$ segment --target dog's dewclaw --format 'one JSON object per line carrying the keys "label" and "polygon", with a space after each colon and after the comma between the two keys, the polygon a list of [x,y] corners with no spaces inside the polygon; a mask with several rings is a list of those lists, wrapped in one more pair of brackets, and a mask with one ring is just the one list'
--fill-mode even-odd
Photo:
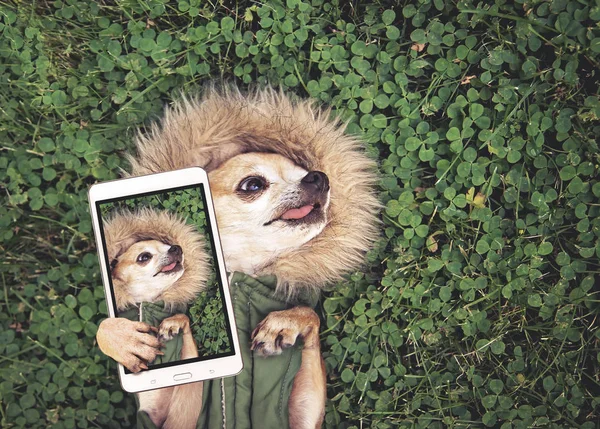
{"label": "dog's dewclaw", "polygon": [[156,332],[157,328],[148,324],[149,323],[141,322],[133,322],[135,325],[137,331],[142,332],[148,333],[151,332]]}

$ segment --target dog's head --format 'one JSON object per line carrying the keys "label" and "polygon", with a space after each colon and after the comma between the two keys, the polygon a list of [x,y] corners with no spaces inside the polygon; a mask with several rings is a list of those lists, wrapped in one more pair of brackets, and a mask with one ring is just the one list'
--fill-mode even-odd
{"label": "dog's head", "polygon": [[115,210],[109,214],[103,224],[106,248],[118,312],[143,301],[149,302],[164,301],[165,307],[171,310],[184,309],[205,287],[210,274],[209,257],[205,247],[205,239],[195,226],[187,224],[184,219],[169,211],[146,208],[140,208],[134,211],[123,209]]}
{"label": "dog's head", "polygon": [[184,255],[180,246],[168,244],[157,240],[142,240],[134,243],[116,258],[111,261],[111,276],[115,284],[115,290],[118,294],[120,289],[125,290],[135,303],[156,301],[170,287],[181,278],[184,272]]}
{"label": "dog's head", "polygon": [[[148,134],[137,136],[137,157],[130,157],[132,176],[200,165],[208,172],[216,205],[218,225],[229,270],[239,270],[252,275],[275,275],[278,280],[277,290],[288,298],[302,291],[314,291],[342,279],[344,275],[357,269],[364,261],[364,254],[379,236],[382,228],[377,216],[381,208],[377,192],[378,175],[376,161],[365,154],[357,137],[345,133],[345,124],[331,116],[330,111],[320,109],[310,100],[298,100],[267,87],[247,94],[233,87],[220,90],[208,90],[200,97],[181,100],[170,108],[159,126],[153,126]],[[241,163],[241,158],[275,153],[285,158],[275,165],[288,165],[275,174],[282,182],[274,182],[261,171],[255,172],[265,161],[249,162],[246,170]],[[309,175],[312,169],[325,172],[331,189],[328,206],[323,193],[313,201],[300,199],[301,182],[314,182],[317,190],[320,174]],[[279,187],[287,181],[295,182],[295,187]],[[296,164],[292,166],[285,160],[290,160]]]}
{"label": "dog's head", "polygon": [[308,171],[297,165],[284,156],[268,153],[245,153],[231,158],[210,173],[209,177],[225,256],[229,270],[240,270],[251,274],[284,252],[298,248],[322,232],[326,225],[329,205],[329,179],[324,173],[317,171]]}

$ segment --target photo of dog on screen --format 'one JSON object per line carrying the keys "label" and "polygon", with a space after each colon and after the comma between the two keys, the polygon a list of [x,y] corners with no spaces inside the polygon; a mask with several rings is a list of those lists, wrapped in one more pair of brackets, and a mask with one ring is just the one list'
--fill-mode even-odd
{"label": "photo of dog on screen", "polygon": [[[158,365],[189,359],[226,354],[233,350],[229,341],[219,288],[215,281],[215,271],[203,202],[200,191],[193,188],[134,198],[108,203],[101,206],[103,225],[114,300],[118,317],[138,322],[140,332],[153,333],[153,344],[147,344],[148,336],[131,337],[131,341],[114,345],[128,362],[127,367],[142,370]],[[208,320],[209,324],[200,322]]]}

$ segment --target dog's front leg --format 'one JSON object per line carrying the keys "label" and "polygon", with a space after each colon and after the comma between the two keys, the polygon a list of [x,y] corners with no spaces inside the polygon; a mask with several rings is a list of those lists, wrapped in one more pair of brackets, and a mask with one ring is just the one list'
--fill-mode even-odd
{"label": "dog's front leg", "polygon": [[[158,330],[147,323],[132,321],[125,318],[108,318],[101,322],[96,337],[100,349],[107,355],[123,365],[131,371],[135,373],[148,368],[147,364],[153,362],[158,355],[164,355],[159,349],[161,342],[152,334]],[[166,418],[174,388],[167,388],[138,393],[138,397],[140,404],[140,410],[147,412],[153,422],[160,428]]]}
{"label": "dog's front leg", "polygon": [[[203,384],[202,382],[196,382],[175,387],[170,402],[169,410],[163,428],[166,429],[191,429],[196,427],[197,421],[201,411]],[[192,334],[189,318],[183,314],[177,314],[163,320],[159,328],[159,338],[164,341],[172,338],[177,332],[181,332],[183,342],[180,356],[181,360],[191,359],[198,357],[198,349]]]}
{"label": "dog's front leg", "polygon": [[137,393],[139,404],[139,411],[146,412],[154,424],[159,428],[164,428],[163,424],[168,416],[170,404],[173,396],[174,388],[172,387],[163,388],[147,391]]}
{"label": "dog's front leg", "polygon": [[280,354],[283,348],[287,348],[294,345],[298,337],[302,338],[304,343],[301,366],[294,380],[291,395],[288,403],[289,409],[290,429],[311,429],[320,428],[323,421],[326,397],[326,386],[325,367],[320,351],[319,331],[320,323],[318,315],[311,309],[307,307],[295,307],[288,310],[272,312],[256,327],[251,336],[253,342],[251,348],[260,354],[267,356]]}
{"label": "dog's front leg", "polygon": [[171,340],[178,334],[182,333],[182,347],[180,356],[181,360],[189,359],[198,357],[198,352],[195,341],[193,337],[189,318],[184,314],[176,314],[163,320],[158,328],[158,341],[165,342]]}
{"label": "dog's front leg", "polygon": [[155,328],[146,323],[142,322],[131,321],[125,318],[109,318],[102,321],[99,326],[96,337],[100,349],[105,354],[135,373],[147,368],[147,363],[151,362],[159,355],[164,355],[159,349],[161,343],[151,332],[157,332]]}

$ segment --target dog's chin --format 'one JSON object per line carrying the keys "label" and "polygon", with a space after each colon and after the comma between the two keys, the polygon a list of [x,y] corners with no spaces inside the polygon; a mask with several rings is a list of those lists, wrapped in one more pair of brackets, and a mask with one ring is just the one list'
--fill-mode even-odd
{"label": "dog's chin", "polygon": [[162,300],[162,294],[169,289],[174,286],[181,277],[184,271],[185,270],[181,267],[177,269],[173,268],[168,272],[164,273],[160,273],[151,277],[141,277],[133,280],[126,285],[127,290],[135,303],[146,302],[154,302]]}

